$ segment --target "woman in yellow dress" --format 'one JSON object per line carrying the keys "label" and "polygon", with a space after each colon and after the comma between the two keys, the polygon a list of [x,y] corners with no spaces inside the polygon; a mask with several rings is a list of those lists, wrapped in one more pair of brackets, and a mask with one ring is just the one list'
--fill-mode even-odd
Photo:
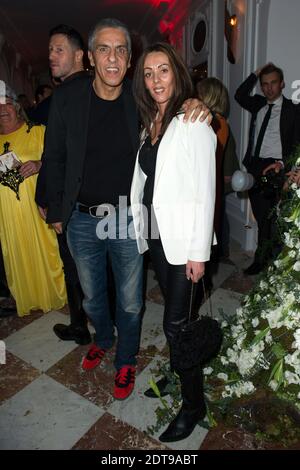
{"label": "woman in yellow dress", "polygon": [[[41,164],[40,160],[42,155],[45,129],[43,125],[30,127],[23,118],[20,106],[13,91],[6,87],[5,96],[0,96],[0,155],[9,152],[13,152],[21,162],[19,172],[24,179],[19,186],[19,200],[17,196],[17,192],[9,186],[5,185],[3,167],[0,163],[0,240],[3,254],[5,270],[9,289],[16,302],[17,311],[19,316],[30,314],[32,310],[40,309],[44,312],[63,307],[66,302],[65,284],[62,263],[60,259],[56,234],[40,217],[35,201],[35,192],[37,177]],[[9,163],[12,158],[8,155],[7,159]],[[2,155],[0,161],[4,160]]]}

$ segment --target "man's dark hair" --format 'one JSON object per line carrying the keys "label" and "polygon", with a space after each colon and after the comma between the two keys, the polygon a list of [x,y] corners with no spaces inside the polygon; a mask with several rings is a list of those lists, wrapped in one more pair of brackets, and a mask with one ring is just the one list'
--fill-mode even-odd
{"label": "man's dark hair", "polygon": [[75,49],[80,49],[84,51],[85,49],[84,42],[79,32],[72,27],[68,25],[62,24],[60,24],[51,29],[49,33],[49,37],[50,39],[53,35],[60,34],[65,35],[68,39]]}
{"label": "man's dark hair", "polygon": [[269,64],[263,68],[260,73],[259,76],[260,83],[262,83],[262,78],[263,76],[274,72],[278,74],[279,76],[280,82],[284,81],[284,75],[282,69],[278,67],[273,64]]}

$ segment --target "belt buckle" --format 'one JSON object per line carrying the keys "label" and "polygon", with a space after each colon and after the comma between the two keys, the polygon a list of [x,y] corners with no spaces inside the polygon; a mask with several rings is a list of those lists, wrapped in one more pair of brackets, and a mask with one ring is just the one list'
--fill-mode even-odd
{"label": "belt buckle", "polygon": [[[102,204],[100,205],[90,206],[89,208],[89,212],[90,216],[97,218],[101,218],[101,219],[110,215],[110,205],[108,204]],[[92,213],[93,209],[95,209],[95,214]]]}

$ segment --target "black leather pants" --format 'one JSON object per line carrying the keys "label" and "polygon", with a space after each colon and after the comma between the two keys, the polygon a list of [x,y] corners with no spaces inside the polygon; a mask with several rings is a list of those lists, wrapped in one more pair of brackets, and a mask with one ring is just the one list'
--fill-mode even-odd
{"label": "black leather pants", "polygon": [[169,346],[174,336],[182,324],[185,323],[188,317],[190,301],[191,289],[192,283],[186,277],[186,265],[171,265],[167,260],[164,253],[162,245],[160,240],[148,240],[151,260],[161,289],[165,300],[165,307],[163,324],[164,330]]}

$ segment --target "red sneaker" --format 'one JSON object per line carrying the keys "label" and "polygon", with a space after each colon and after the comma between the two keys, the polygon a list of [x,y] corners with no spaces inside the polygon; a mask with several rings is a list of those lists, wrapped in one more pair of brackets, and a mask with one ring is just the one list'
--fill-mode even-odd
{"label": "red sneaker", "polygon": [[124,366],[117,371],[115,378],[114,394],[114,398],[118,400],[123,400],[129,397],[132,392],[134,388],[135,380],[135,367],[131,366]]}
{"label": "red sneaker", "polygon": [[83,369],[88,370],[92,369],[99,365],[104,356],[106,352],[106,350],[101,348],[94,344],[89,350],[85,358],[83,359],[82,366]]}

